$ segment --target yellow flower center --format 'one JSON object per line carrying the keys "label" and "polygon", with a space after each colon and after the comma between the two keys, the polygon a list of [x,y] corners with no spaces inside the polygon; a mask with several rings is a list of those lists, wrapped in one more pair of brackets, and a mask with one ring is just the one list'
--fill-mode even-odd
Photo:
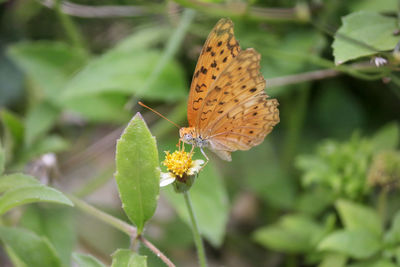
{"label": "yellow flower center", "polygon": [[176,151],[171,154],[167,151],[166,150],[166,155],[165,160],[161,163],[167,167],[168,171],[172,172],[173,174],[182,178],[183,174],[187,172],[190,167],[192,163],[192,153],[188,153],[184,151]]}

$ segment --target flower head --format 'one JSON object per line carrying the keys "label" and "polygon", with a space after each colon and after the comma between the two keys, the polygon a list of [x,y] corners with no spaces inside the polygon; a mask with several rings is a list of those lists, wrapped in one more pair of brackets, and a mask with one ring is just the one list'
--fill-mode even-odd
{"label": "flower head", "polygon": [[160,182],[160,186],[165,186],[177,181],[181,183],[186,184],[189,189],[193,181],[195,175],[201,170],[204,160],[192,160],[193,153],[191,152],[189,153],[182,150],[179,150],[172,153],[172,155],[169,151],[165,151],[166,155],[165,160],[161,163],[167,167],[168,173],[161,172]]}

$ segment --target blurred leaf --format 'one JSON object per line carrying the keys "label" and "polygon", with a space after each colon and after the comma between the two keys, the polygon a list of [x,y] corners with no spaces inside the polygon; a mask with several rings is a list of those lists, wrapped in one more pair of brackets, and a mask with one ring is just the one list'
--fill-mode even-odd
{"label": "blurred leaf", "polygon": [[127,122],[131,116],[130,111],[124,108],[126,102],[126,98],[123,94],[115,93],[104,93],[106,94],[95,95],[91,95],[69,99],[65,99],[62,104],[65,109],[72,113],[77,113],[85,119],[95,123],[101,122],[118,123],[118,124]]}
{"label": "blurred leaf", "polygon": [[66,207],[64,208],[46,205],[30,205],[24,212],[20,222],[20,226],[26,229],[28,229],[40,236],[45,236],[53,245],[59,255],[64,266],[71,266],[71,255],[75,245],[77,237],[75,229],[76,229],[74,214],[72,213],[72,209]]}
{"label": "blurred leaf", "polygon": [[372,143],[374,147],[373,149],[375,153],[379,152],[383,150],[393,150],[397,148],[399,144],[400,131],[399,126],[397,123],[393,122],[393,123],[388,124],[381,128],[372,138]]}
{"label": "blurred leaf", "polygon": [[87,255],[79,253],[72,253],[74,261],[78,264],[79,267],[104,267],[106,266],[97,259],[91,255]]}
{"label": "blurred leaf", "polygon": [[371,232],[358,229],[360,230],[342,230],[336,231],[326,237],[320,242],[319,247],[320,250],[342,253],[356,259],[365,259],[377,253],[381,248],[381,243],[379,239]]}
{"label": "blurred leaf", "polygon": [[54,267],[61,266],[60,260],[55,250],[48,240],[40,237],[32,232],[22,228],[20,228],[0,226],[0,237],[6,245],[7,244],[20,259],[29,266]]}
{"label": "blurred leaf", "polygon": [[5,245],[5,249],[10,260],[14,267],[28,267],[15,253],[11,248],[10,246]]}
{"label": "blurred leaf", "polygon": [[347,230],[365,230],[378,237],[382,235],[382,223],[378,214],[371,208],[362,205],[342,199],[336,202],[336,208],[338,211],[342,222]]}
{"label": "blurred leaf", "polygon": [[397,29],[396,18],[388,17],[375,12],[361,11],[360,12],[352,13],[346,16],[342,20],[343,24],[335,35],[335,39],[332,45],[336,64],[341,64],[349,60],[355,59],[364,56],[374,55],[380,51],[390,50],[394,48],[399,40],[397,36],[393,35],[393,32]]}
{"label": "blurred leaf", "polygon": [[0,175],[4,172],[5,166],[5,160],[6,162],[5,155],[5,150],[3,148],[1,140],[0,141]]}
{"label": "blurred leaf", "polygon": [[382,260],[368,261],[360,262],[347,265],[347,267],[395,267],[399,265],[396,265],[389,260],[381,259]]}
{"label": "blurred leaf", "polygon": [[64,92],[61,97],[63,99],[73,99],[85,96],[89,96],[98,95],[104,93],[122,93],[128,95],[139,93],[141,97],[154,100],[164,100],[168,101],[180,99],[186,97],[186,87],[183,70],[175,61],[169,61],[158,78],[149,89],[144,92],[142,90],[146,83],[149,76],[162,56],[161,52],[153,50],[114,51],[112,50],[97,59],[93,60],[69,82]]}
{"label": "blurred leaf", "polygon": [[30,147],[25,149],[23,155],[21,155],[21,160],[22,164],[23,164],[33,159],[42,155],[50,152],[57,153],[65,150],[70,147],[68,146],[70,145],[68,141],[60,136],[51,135],[44,138],[35,143]]}
{"label": "blurred leaf", "polygon": [[354,1],[348,2],[350,10],[353,12],[360,11],[360,10],[378,12],[382,13],[385,12],[390,12],[394,10],[396,10],[398,4],[397,0],[382,0],[378,1],[374,0],[357,0],[359,1]]}
{"label": "blurred leaf", "polygon": [[3,107],[8,107],[12,106],[18,102],[20,98],[24,96],[23,83],[23,75],[21,71],[17,67],[5,54],[4,56],[4,52],[1,48],[0,51],[0,109]]}
{"label": "blurred leaf", "polygon": [[318,266],[319,267],[344,267],[346,266],[347,256],[337,253],[328,253],[326,254],[325,254],[321,262]]}
{"label": "blurred leaf", "polygon": [[43,185],[31,185],[17,188],[9,190],[0,197],[0,214],[4,214],[6,212],[10,209],[20,205],[36,202],[50,202],[72,206],[74,205],[70,200],[57,190]]}
{"label": "blurred leaf", "polygon": [[147,126],[140,113],[137,113],[128,124],[117,143],[116,160],[116,171],[115,178],[117,182],[119,192],[123,208],[128,217],[138,227],[138,235],[142,232],[144,225],[153,215],[155,211],[159,194],[159,180],[160,174],[159,169],[158,154],[155,137],[152,136]]}
{"label": "blurred leaf", "polygon": [[306,191],[301,195],[297,198],[296,207],[299,212],[310,215],[316,216],[323,211],[330,205],[331,205],[334,200],[334,195],[330,191],[323,188],[314,188],[316,189]]}
{"label": "blurred leaf", "polygon": [[53,126],[57,119],[60,114],[60,110],[56,107],[48,102],[43,102],[36,105],[31,109],[28,112],[25,119],[25,143],[29,146],[39,137],[43,135]]}
{"label": "blurred leaf", "polygon": [[118,249],[112,256],[113,259],[111,267],[147,267],[147,257],[138,254],[129,249]]}
{"label": "blurred leaf", "polygon": [[[6,155],[10,155],[11,157],[11,153],[13,153],[15,148],[23,143],[24,135],[24,127],[19,117],[18,117],[12,113],[6,110],[2,110],[1,113],[1,118],[5,133],[4,134],[4,145],[6,153]],[[10,157],[7,157],[7,160],[10,161]]]}
{"label": "blurred leaf", "polygon": [[[200,232],[210,243],[216,247],[221,246],[225,235],[227,219],[229,211],[228,196],[220,176],[212,162],[209,162],[205,168],[201,171],[195,181],[193,186],[190,190],[190,195],[200,230]],[[174,193],[172,186],[168,186],[164,191],[168,200],[172,203],[179,216],[191,227],[189,215],[182,194]]]}
{"label": "blurred leaf", "polygon": [[396,243],[400,242],[400,211],[397,211],[394,216],[392,220],[390,229],[388,231],[385,236],[385,238],[390,240],[392,243]]}
{"label": "blurred leaf", "polygon": [[14,173],[8,175],[0,176],[0,193],[6,192],[6,191],[26,186],[31,186],[40,185],[39,181],[35,178],[29,175],[28,175],[21,173]]}
{"label": "blurred leaf", "polygon": [[79,69],[84,64],[87,59],[86,54],[82,51],[61,42],[41,41],[35,42],[26,42],[15,44],[9,47],[8,54],[15,63],[38,85],[43,89],[46,97],[51,99],[56,102],[61,101],[60,97],[60,93],[65,83],[71,75]]}
{"label": "blurred leaf", "polygon": [[292,253],[304,253],[313,251],[315,246],[323,232],[323,228],[311,219],[305,216],[299,215],[288,215],[283,217],[277,224],[260,228],[253,235],[253,239],[262,245],[270,249],[283,252]]}

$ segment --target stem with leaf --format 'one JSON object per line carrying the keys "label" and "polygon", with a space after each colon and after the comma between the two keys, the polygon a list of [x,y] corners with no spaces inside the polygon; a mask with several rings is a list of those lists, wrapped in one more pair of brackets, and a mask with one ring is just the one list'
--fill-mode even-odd
{"label": "stem with leaf", "polygon": [[205,267],[208,265],[207,264],[204,247],[203,244],[200,234],[196,218],[194,212],[189,193],[190,192],[186,191],[183,193],[186,205],[189,213],[190,219],[192,226],[192,230],[196,247],[200,265],[201,267]]}

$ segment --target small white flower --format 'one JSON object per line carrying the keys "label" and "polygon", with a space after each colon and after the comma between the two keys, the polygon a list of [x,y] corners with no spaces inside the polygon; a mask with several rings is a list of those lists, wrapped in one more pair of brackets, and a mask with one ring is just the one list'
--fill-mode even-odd
{"label": "small white flower", "polygon": [[[160,172],[160,187],[163,187],[173,183],[177,179],[182,178],[179,176],[175,175],[171,172],[166,172],[168,173],[162,172]],[[186,172],[185,174],[188,176],[192,176],[197,174],[202,168],[203,163],[204,165],[204,160],[199,159],[197,160],[192,161],[190,166]]]}
{"label": "small white flower", "polygon": [[387,64],[388,63],[387,59],[386,59],[382,57],[374,57],[372,60],[373,63],[378,67],[380,67]]}

